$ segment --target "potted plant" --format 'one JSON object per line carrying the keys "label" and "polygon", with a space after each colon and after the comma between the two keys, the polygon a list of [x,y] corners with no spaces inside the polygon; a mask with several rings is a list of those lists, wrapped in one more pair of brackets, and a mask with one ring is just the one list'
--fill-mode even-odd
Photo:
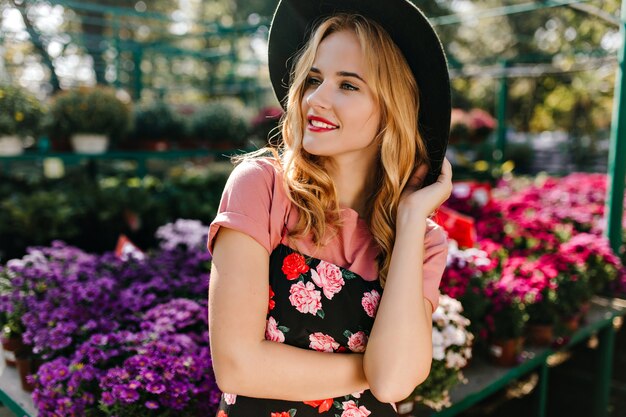
{"label": "potted plant", "polygon": [[440,295],[439,305],[432,317],[433,325],[432,339],[433,343],[433,360],[428,378],[416,388],[409,398],[438,411],[451,405],[449,392],[452,387],[465,379],[461,370],[465,367],[472,355],[472,344],[474,337],[468,328],[470,321],[463,314],[463,307],[460,302],[446,295]]}
{"label": "potted plant", "polygon": [[184,121],[166,102],[158,101],[151,104],[138,107],[133,111],[133,127],[129,137],[138,142],[141,149],[163,151],[170,148],[170,142],[179,140],[185,133]]}
{"label": "potted plant", "polygon": [[517,364],[524,340],[523,336],[525,327],[529,317],[523,301],[525,295],[522,288],[511,288],[499,281],[492,281],[487,284],[485,294],[490,300],[490,305],[485,318],[490,346],[489,347],[489,355],[495,364],[503,366],[513,366]]}
{"label": "potted plant", "polygon": [[110,140],[117,140],[129,129],[130,119],[130,109],[128,105],[118,98],[112,90],[101,87],[93,88],[79,88],[63,92],[54,97],[50,110],[50,132],[53,136],[69,138],[75,151],[80,153],[93,154],[103,153],[108,149]]}
{"label": "potted plant", "polygon": [[441,292],[459,301],[463,306],[464,316],[468,318],[470,322],[468,328],[471,333],[476,336],[480,335],[485,336],[484,317],[490,302],[484,295],[484,290],[487,283],[491,278],[489,270],[494,268],[491,260],[485,251],[473,248],[460,250],[455,241],[451,240],[448,250],[447,265],[444,271],[440,287]]}
{"label": "potted plant", "polygon": [[469,141],[474,144],[479,144],[485,141],[489,135],[496,127],[497,123],[493,116],[484,110],[477,108],[475,108],[470,110],[467,114],[469,121],[469,125],[470,131],[468,137]]}
{"label": "potted plant", "polygon": [[470,120],[468,114],[465,110],[458,108],[453,108],[451,111],[451,115],[450,138],[449,143],[453,145],[466,142],[469,138],[471,126],[470,125]]}
{"label": "potted plant", "polygon": [[28,349],[22,339],[22,335],[25,329],[22,321],[22,317],[25,311],[25,287],[23,279],[19,278],[11,264],[15,262],[10,261],[8,266],[0,267],[0,329],[1,333],[0,337],[3,349],[5,363],[9,366],[16,366],[17,357]]}
{"label": "potted plant", "polygon": [[511,292],[517,292],[524,301],[528,315],[528,340],[533,344],[543,346],[549,345],[553,340],[554,330],[559,314],[558,295],[561,290],[558,286],[559,266],[559,260],[555,254],[547,254],[535,260],[530,259],[525,256],[511,256],[505,264],[500,281],[501,285],[505,285]]}
{"label": "potted plant", "polygon": [[44,111],[42,104],[31,94],[21,88],[8,85],[0,85],[0,155],[7,156],[20,155],[23,151],[23,138],[36,136],[40,132]]}
{"label": "potted plant", "polygon": [[239,101],[234,99],[220,99],[209,102],[195,112],[191,121],[191,127],[192,135],[196,137],[200,142],[205,142],[210,148],[219,149],[230,149],[244,145],[244,140],[247,138],[249,130],[249,119],[248,112],[244,105]]}

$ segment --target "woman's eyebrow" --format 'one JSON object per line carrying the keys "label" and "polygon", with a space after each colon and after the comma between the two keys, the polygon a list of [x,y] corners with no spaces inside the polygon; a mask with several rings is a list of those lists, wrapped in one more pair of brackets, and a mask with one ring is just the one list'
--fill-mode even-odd
{"label": "woman's eyebrow", "polygon": [[[351,77],[356,78],[363,82],[364,83],[366,83],[364,79],[358,74],[353,72],[344,71],[340,71],[336,73],[338,76]],[[321,75],[321,71],[317,68],[315,67],[311,67],[310,72],[316,73]]]}

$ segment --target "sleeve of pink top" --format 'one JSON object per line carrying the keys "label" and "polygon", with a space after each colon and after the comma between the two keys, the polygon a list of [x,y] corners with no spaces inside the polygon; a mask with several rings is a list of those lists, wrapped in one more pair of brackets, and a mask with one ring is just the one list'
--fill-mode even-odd
{"label": "sleeve of pink top", "polygon": [[234,168],[225,186],[221,199],[217,215],[211,224],[209,230],[207,248],[212,253],[215,238],[220,227],[227,227],[249,235],[264,247],[269,254],[271,245],[270,215],[273,185],[273,172],[266,168],[271,166],[254,161],[245,161]]}
{"label": "sleeve of pink top", "polygon": [[425,248],[423,274],[423,278],[424,296],[432,303],[433,311],[437,309],[439,302],[439,287],[444,270],[446,266],[448,249],[447,235],[443,228],[429,219],[428,230],[425,237]]}

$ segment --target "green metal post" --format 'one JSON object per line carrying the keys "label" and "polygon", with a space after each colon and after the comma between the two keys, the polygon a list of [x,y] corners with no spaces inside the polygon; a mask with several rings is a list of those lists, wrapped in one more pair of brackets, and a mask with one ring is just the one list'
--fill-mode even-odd
{"label": "green metal post", "polygon": [[140,48],[134,48],[133,54],[134,64],[134,97],[137,101],[141,99],[141,93],[143,88],[142,73],[141,65],[143,56],[143,50]]}
{"label": "green metal post", "polygon": [[607,417],[610,393],[612,372],[615,332],[611,320],[608,325],[600,331],[598,336],[599,342],[599,347],[595,353],[596,355],[595,378],[593,392],[593,417]]}
{"label": "green metal post", "polygon": [[618,57],[618,66],[616,76],[611,132],[611,142],[608,165],[608,184],[606,210],[607,222],[606,233],[614,252],[618,255],[622,242],[622,225],[624,190],[626,171],[626,104],[622,101],[626,99],[626,47],[626,0],[623,0],[620,19],[621,23],[620,31],[622,40],[622,44]]}
{"label": "green metal post", "polygon": [[549,369],[548,365],[545,361],[540,368],[539,382],[539,388],[537,403],[538,408],[537,413],[537,417],[545,417],[547,412],[548,389],[548,385]]}
{"label": "green metal post", "polygon": [[497,163],[501,164],[504,158],[504,152],[506,144],[506,114],[508,95],[508,86],[506,74],[506,69],[508,66],[508,60],[502,60],[501,63],[502,71],[502,75],[500,79],[499,90],[497,104],[497,132],[496,145],[493,154],[493,161]]}
{"label": "green metal post", "polygon": [[116,12],[113,12],[113,29],[114,45],[116,53],[115,60],[115,71],[116,75],[114,84],[117,89],[119,89],[121,85],[120,78],[120,62],[121,58],[120,41],[120,27],[119,22],[120,16],[118,16]]}

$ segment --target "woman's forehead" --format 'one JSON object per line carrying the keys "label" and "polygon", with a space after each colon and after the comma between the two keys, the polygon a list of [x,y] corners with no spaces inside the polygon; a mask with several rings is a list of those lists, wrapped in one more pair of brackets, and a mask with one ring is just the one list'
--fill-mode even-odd
{"label": "woman's forehead", "polygon": [[367,68],[365,55],[358,37],[353,31],[347,30],[343,30],[330,34],[321,41],[317,48],[313,62],[312,67],[323,73],[329,72],[334,73],[342,72],[355,73],[363,77],[367,76]]}

